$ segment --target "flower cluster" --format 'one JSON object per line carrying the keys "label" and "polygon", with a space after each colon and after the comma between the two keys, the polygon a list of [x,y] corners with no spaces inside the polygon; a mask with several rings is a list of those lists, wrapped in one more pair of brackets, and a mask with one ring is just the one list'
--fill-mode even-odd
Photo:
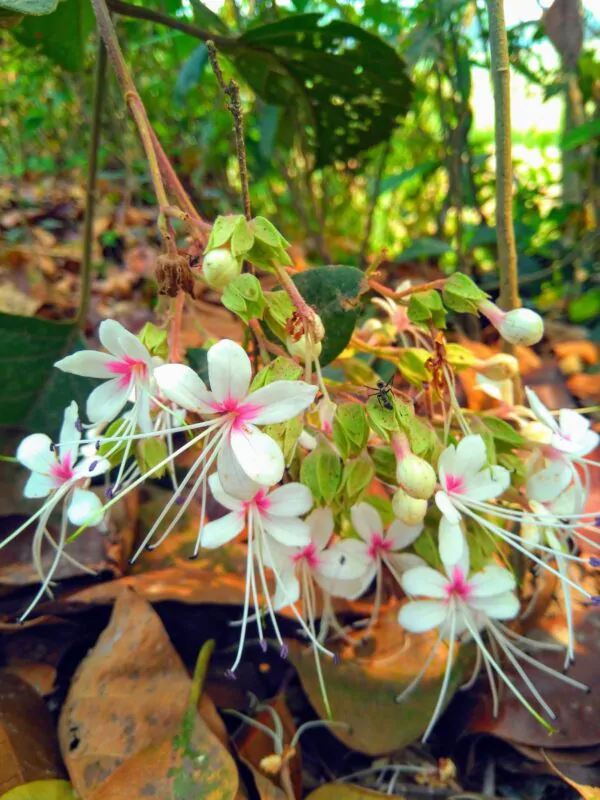
{"label": "flower cluster", "polygon": [[[284,657],[288,650],[278,624],[278,612],[291,613],[313,650],[320,675],[320,656],[331,656],[328,639],[353,635],[339,620],[339,608],[360,597],[373,601],[361,625],[368,630],[377,624],[383,605],[398,606],[398,623],[412,634],[437,632],[431,655],[398,702],[415,689],[439,648],[446,648],[446,667],[437,704],[423,738],[428,737],[447,701],[459,645],[470,641],[477,653],[472,682],[482,669],[488,677],[497,712],[500,679],[542,723],[554,714],[521,664],[539,668],[583,690],[585,686],[544,666],[531,653],[561,646],[537,642],[512,629],[533,590],[517,580],[515,555],[556,576],[569,630],[565,667],[575,657],[574,606],[578,596],[593,605],[598,601],[581,582],[575,566],[599,566],[600,559],[580,552],[597,547],[595,513],[586,511],[590,485],[591,454],[600,440],[583,415],[570,409],[553,414],[528,390],[529,409],[515,405],[508,387],[517,371],[511,356],[498,355],[478,364],[481,388],[500,403],[501,415],[492,426],[458,406],[454,368],[441,335],[408,319],[404,306],[381,301],[392,323],[378,335],[415,340],[428,381],[416,376],[413,388],[401,394],[392,380],[362,392],[323,377],[316,348],[310,358],[265,360],[256,375],[247,352],[235,341],[221,340],[206,351],[208,385],[191,366],[166,360],[116,321],[101,322],[99,335],[104,351],[81,351],[56,363],[58,370],[103,381],[87,398],[85,423],[80,422],[76,403],[68,405],[57,444],[43,434],[30,434],[20,445],[15,456],[31,473],[24,490],[26,498],[46,498],[29,520],[0,543],[0,549],[34,522],[33,559],[42,583],[24,618],[49,588],[61,558],[72,559],[67,543],[99,523],[117,502],[142,483],[168,474],[174,491],[133,554],[134,560],[147,548],[157,547],[175,529],[192,500],[199,499],[201,511],[193,555],[238,541],[246,547],[246,583],[238,649],[228,674],[233,676],[240,663],[249,626],[255,626],[260,645],[266,650],[270,628]],[[535,339],[540,333],[531,312],[503,314],[486,300],[477,300],[484,315],[516,341]],[[517,673],[539,708],[522,694],[506,667]],[[221,515],[206,519],[208,493],[221,508]],[[42,547],[53,548],[52,566],[43,571]],[[58,538],[48,528],[54,512],[61,516]],[[224,255],[216,253],[205,269],[218,269]],[[366,352],[377,351],[382,342],[377,338],[366,341]],[[186,473],[181,479],[175,471],[185,453]],[[438,313],[430,300],[417,313]],[[415,414],[416,407],[429,409],[427,418]]]}

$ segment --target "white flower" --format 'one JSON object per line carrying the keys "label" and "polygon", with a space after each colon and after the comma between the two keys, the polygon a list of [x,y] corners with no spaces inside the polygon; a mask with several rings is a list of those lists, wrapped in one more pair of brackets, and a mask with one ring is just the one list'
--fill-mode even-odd
{"label": "white flower", "polygon": [[[32,553],[34,564],[42,582],[41,588],[21,618],[25,618],[48,588],[62,556],[77,564],[65,551],[67,525],[69,521],[77,526],[101,521],[102,504],[97,495],[85,488],[92,477],[103,473],[110,467],[106,460],[96,457],[78,459],[81,436],[81,426],[79,422],[77,404],[73,401],[65,410],[58,445],[54,444],[47,435],[39,433],[28,436],[20,443],[16,455],[19,462],[30,470],[31,474],[24,488],[24,497],[29,498],[48,498],[44,504],[22,525],[10,534],[0,545],[0,549],[11,541],[33,522],[38,520],[33,537]],[[47,528],[51,513],[62,502],[63,508],[59,539],[56,543]],[[43,571],[41,554],[44,541],[48,542],[56,552],[46,576]],[[77,565],[89,572],[83,565]]]}
{"label": "white flower", "polygon": [[[213,496],[229,513],[202,526],[199,535],[200,545],[209,548],[221,547],[246,530],[247,545],[246,587],[238,653],[229,673],[232,677],[241,659],[249,616],[251,599],[254,606],[259,640],[265,648],[262,617],[259,607],[259,585],[282,653],[288,652],[279,630],[264,567],[268,566],[274,571],[278,590],[285,594],[286,585],[279,571],[272,551],[278,545],[305,547],[310,544],[310,527],[300,517],[309,511],[313,502],[310,490],[302,484],[291,483],[270,490],[248,479],[231,453],[226,452],[219,466],[219,474],[210,475],[209,484]],[[305,631],[318,648],[324,649],[316,641],[314,634],[307,626],[291,599],[290,607]]]}
{"label": "white flower", "polygon": [[208,369],[211,391],[190,367],[179,364],[169,364],[158,367],[155,371],[156,380],[163,394],[181,407],[202,415],[211,415],[210,432],[220,431],[219,451],[230,450],[249,479],[268,486],[281,480],[284,470],[284,459],[281,450],[275,441],[255,426],[286,421],[305,410],[312,403],[318,388],[301,381],[276,381],[248,394],[251,377],[251,363],[245,351],[233,341],[223,340],[208,350]]}
{"label": "white flower", "polygon": [[99,327],[99,336],[101,343],[108,353],[86,350],[75,353],[62,359],[54,365],[63,371],[85,377],[101,379],[106,381],[92,391],[87,400],[86,408],[89,419],[94,423],[111,421],[119,414],[130,399],[134,404],[131,414],[136,425],[144,431],[151,431],[150,404],[153,394],[153,360],[141,341],[115,320],[104,320]]}
{"label": "white flower", "polygon": [[508,379],[494,380],[480,373],[477,373],[475,387],[490,397],[508,406],[514,406],[514,383],[512,379]]}
{"label": "white flower", "polygon": [[[511,631],[501,621],[514,619],[519,614],[520,604],[515,592],[516,582],[513,575],[507,570],[492,564],[475,574],[470,573],[468,548],[463,542],[449,560],[440,553],[444,569],[442,573],[428,567],[420,567],[407,571],[402,578],[402,586],[408,595],[427,599],[411,600],[401,608],[398,619],[400,624],[412,633],[421,633],[433,630],[439,631],[437,641],[416,678],[397,699],[402,700],[417,686],[442,642],[446,640],[448,649],[445,673],[435,709],[422,740],[427,740],[444,707],[453,667],[455,645],[461,638],[472,639],[477,647],[477,657],[473,676],[467,685],[472,685],[483,663],[490,681],[494,703],[494,716],[498,710],[498,692],[494,678],[494,672],[535,717],[546,727],[550,727],[524,697],[504,670],[498,656],[498,649],[516,671],[542,708],[552,718],[556,718],[521,665],[519,659],[576,687],[586,690],[585,686],[552,670],[518,648],[516,641],[530,648],[555,649],[560,646],[536,643]],[[485,644],[483,632],[491,639],[491,648]]]}
{"label": "white flower", "polygon": [[526,394],[531,408],[538,420],[550,429],[551,435],[550,443],[554,449],[572,457],[585,456],[597,447],[600,441],[600,435],[591,429],[591,423],[585,416],[571,409],[561,409],[558,415],[558,419],[554,418],[550,412],[533,391],[526,387]]}
{"label": "white flower", "polygon": [[510,486],[510,474],[507,469],[500,466],[485,467],[488,460],[484,441],[480,435],[468,435],[463,438],[457,446],[451,445],[441,454],[438,463],[438,472],[441,489],[436,492],[435,501],[446,521],[440,530],[440,548],[445,558],[460,557],[460,544],[463,540],[459,525],[463,514],[468,514],[471,507],[495,510],[486,501],[496,498]]}

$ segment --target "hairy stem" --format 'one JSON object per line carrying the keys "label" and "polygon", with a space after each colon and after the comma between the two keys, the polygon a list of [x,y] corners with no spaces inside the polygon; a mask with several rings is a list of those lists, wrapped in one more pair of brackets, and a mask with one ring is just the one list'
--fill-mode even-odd
{"label": "hairy stem", "polygon": [[83,254],[81,268],[80,299],[77,320],[78,326],[84,326],[87,315],[90,297],[94,214],[95,209],[98,156],[102,111],[105,93],[105,80],[107,60],[107,52],[101,36],[98,33],[97,55],[94,82],[94,90],[91,131],[88,152],[88,170],[86,192],[83,243]]}
{"label": "hairy stem", "polygon": [[504,13],[503,0],[486,0],[489,18],[491,63],[495,110],[496,184],[496,216],[498,259],[500,278],[500,305],[505,311],[520,307],[517,259],[513,221],[512,186],[513,182],[512,169],[511,135],[510,81],[508,43]]}
{"label": "hairy stem", "polygon": [[438,279],[429,282],[410,287],[402,291],[398,292],[390,289],[373,278],[369,278],[368,283],[369,287],[386,297],[394,300],[398,300],[420,292],[428,291],[434,289],[442,289],[448,279],[444,278]]}

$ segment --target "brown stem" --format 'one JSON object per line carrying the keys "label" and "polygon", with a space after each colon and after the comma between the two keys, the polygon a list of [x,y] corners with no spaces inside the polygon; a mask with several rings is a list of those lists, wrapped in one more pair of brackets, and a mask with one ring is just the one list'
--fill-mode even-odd
{"label": "brown stem", "polygon": [[203,30],[195,26],[157,11],[124,2],[120,0],[107,0],[108,5],[111,10],[121,15],[132,18],[141,19],[164,25],[172,29],[177,30],[205,42],[212,40],[219,46],[225,47],[230,46],[235,43],[235,39],[221,36]]}
{"label": "brown stem", "polygon": [[209,58],[214,73],[223,92],[228,99],[227,107],[233,117],[237,158],[239,167],[242,196],[245,217],[248,221],[252,219],[246,151],[244,138],[243,115],[239,85],[233,79],[226,83],[218,61],[217,51],[214,40],[209,40],[207,44]]}
{"label": "brown stem", "polygon": [[77,323],[82,327],[85,323],[89,304],[91,280],[91,271],[93,236],[93,224],[96,195],[97,170],[102,111],[106,83],[105,79],[107,60],[107,53],[106,48],[100,35],[98,35],[97,54],[94,81],[94,90],[92,120],[88,153],[88,171],[86,191],[83,244],[83,254],[80,275],[80,301],[77,316]]}
{"label": "brown stem", "polygon": [[495,120],[496,176],[496,216],[498,259],[500,279],[500,305],[505,311],[520,307],[517,259],[513,220],[513,208],[512,193],[513,187],[511,135],[510,80],[508,42],[504,14],[503,0],[486,0],[489,18],[491,67],[494,92]]}
{"label": "brown stem", "polygon": [[443,288],[447,280],[446,278],[439,279],[415,286],[411,287],[399,292],[390,289],[372,278],[368,278],[368,283],[369,287],[386,297],[396,300],[402,299],[416,293]]}
{"label": "brown stem", "polygon": [[170,335],[169,342],[169,363],[177,363],[181,362],[181,333],[183,317],[183,313],[185,302],[185,292],[179,292],[174,300],[174,312],[169,331]]}

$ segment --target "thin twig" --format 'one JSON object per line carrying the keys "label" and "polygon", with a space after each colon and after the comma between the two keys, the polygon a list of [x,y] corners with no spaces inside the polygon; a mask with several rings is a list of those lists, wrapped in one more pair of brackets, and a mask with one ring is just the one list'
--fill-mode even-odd
{"label": "thin twig", "polygon": [[157,11],[124,2],[120,0],[107,0],[109,8],[118,14],[132,18],[141,19],[161,24],[184,33],[205,42],[212,40],[219,46],[224,47],[234,45],[235,39],[221,36],[201,29],[195,26]]}
{"label": "thin twig", "polygon": [[206,42],[212,69],[223,92],[228,99],[227,107],[233,118],[237,157],[239,168],[244,214],[247,220],[252,219],[246,151],[244,138],[243,115],[239,85],[233,79],[226,83],[218,61],[217,51],[214,39]]}
{"label": "thin twig", "polygon": [[85,323],[89,306],[91,279],[93,232],[93,223],[95,207],[98,157],[102,111],[105,93],[105,80],[107,60],[107,52],[99,32],[98,31],[97,53],[94,80],[94,90],[92,116],[92,121],[88,151],[88,170],[86,192],[83,243],[83,252],[80,276],[80,296],[79,307],[76,320],[78,325],[82,327]]}
{"label": "thin twig", "polygon": [[391,289],[372,278],[368,278],[368,286],[384,296],[394,300],[399,300],[417,293],[428,291],[434,289],[442,289],[446,282],[447,278],[438,279],[425,283],[410,287],[400,292]]}

